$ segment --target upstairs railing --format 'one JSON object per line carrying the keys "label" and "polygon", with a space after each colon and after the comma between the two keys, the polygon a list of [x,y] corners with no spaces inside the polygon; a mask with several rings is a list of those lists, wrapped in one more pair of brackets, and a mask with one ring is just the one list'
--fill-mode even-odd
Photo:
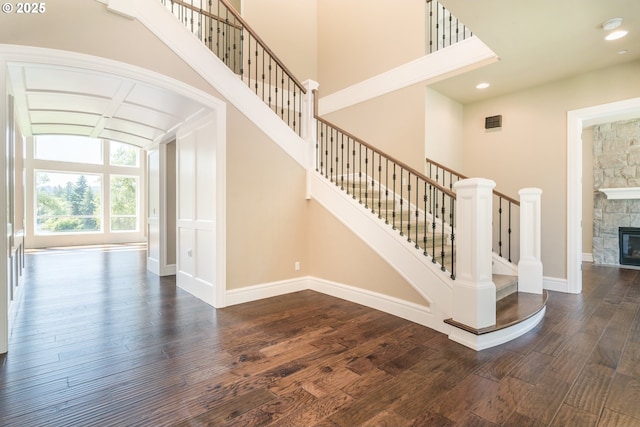
{"label": "upstairs railing", "polygon": [[318,115],[317,94],[314,90],[314,117],[317,122],[317,131],[315,153],[315,169],[333,183],[362,204],[380,219],[397,231],[426,256],[432,258],[432,262],[440,264],[442,271],[449,271],[451,279],[455,279],[454,223],[455,215],[455,192],[413,168],[324,119]]}
{"label": "upstairs railing", "polygon": [[427,0],[427,37],[428,53],[432,53],[436,51],[454,44],[471,37],[473,35],[469,28],[464,25],[443,6],[437,0]]}
{"label": "upstairs railing", "polygon": [[306,90],[301,83],[246,22],[227,0],[160,0],[173,14],[221,60],[247,84],[271,109],[299,135],[301,135],[302,98]]}
{"label": "upstairs railing", "polygon": [[[493,228],[494,232],[493,243],[494,241],[494,251],[501,257],[506,259],[511,263],[517,264],[519,257],[519,248],[518,235],[520,202],[500,192],[493,190],[494,201],[493,202],[494,212],[493,216],[494,222]],[[427,175],[445,188],[453,189],[455,182],[469,178],[443,165],[426,157],[427,169]]]}

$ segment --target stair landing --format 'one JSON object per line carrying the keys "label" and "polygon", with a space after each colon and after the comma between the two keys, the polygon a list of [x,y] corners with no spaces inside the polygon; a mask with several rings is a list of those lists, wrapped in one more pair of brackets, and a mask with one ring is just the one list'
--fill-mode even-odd
{"label": "stair landing", "polygon": [[548,294],[544,289],[542,294],[535,294],[520,292],[516,292],[509,295],[496,302],[496,323],[495,325],[479,329],[474,328],[451,319],[445,319],[446,323],[476,335],[481,335],[497,331],[515,325],[528,319],[541,311],[546,305]]}

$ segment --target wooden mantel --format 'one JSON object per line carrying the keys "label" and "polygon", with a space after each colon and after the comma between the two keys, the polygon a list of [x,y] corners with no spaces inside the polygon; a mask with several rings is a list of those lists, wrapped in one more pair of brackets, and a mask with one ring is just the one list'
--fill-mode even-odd
{"label": "wooden mantel", "polygon": [[624,188],[600,188],[599,191],[605,193],[608,199],[618,200],[625,199],[640,199],[640,187],[626,187]]}

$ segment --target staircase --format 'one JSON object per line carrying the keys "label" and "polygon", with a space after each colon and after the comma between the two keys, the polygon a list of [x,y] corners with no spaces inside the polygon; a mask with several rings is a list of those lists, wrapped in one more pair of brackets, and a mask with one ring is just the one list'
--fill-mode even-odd
{"label": "staircase", "polygon": [[[389,198],[387,189],[383,185],[378,186],[375,180],[370,179],[353,182],[346,188],[344,177],[336,177],[336,185],[361,203],[382,221],[395,230],[402,236],[406,237],[407,243],[431,258],[434,264],[440,264],[442,271],[447,269],[443,266],[450,265],[455,258],[455,247],[452,230],[447,225],[443,231],[442,223],[430,213],[422,211],[405,199]],[[493,273],[493,279],[496,289],[496,302],[518,291],[518,278],[514,275],[500,274]],[[395,211],[396,215],[389,215]]]}
{"label": "staircase", "polygon": [[[452,317],[451,307],[461,302],[455,299],[457,251],[456,245],[455,206],[456,192],[402,163],[392,159],[352,135],[336,129],[317,115],[317,96],[308,86],[299,84],[279,62],[275,70],[280,76],[274,79],[262,70],[265,60],[254,63],[255,68],[225,64],[229,56],[222,55],[220,62],[229,66],[226,71],[237,79],[229,84],[217,84],[223,77],[220,67],[213,72],[201,68],[204,77],[230,101],[308,171],[307,194],[330,211],[401,274],[427,301],[427,311],[422,313],[419,323],[448,334],[450,338],[476,349],[486,348],[512,339],[530,329],[541,320],[544,310],[540,311],[526,324],[504,331],[490,330],[499,334],[481,339],[458,333],[444,323]],[[502,268],[507,262],[493,263],[494,302],[513,298],[522,280],[504,271],[515,271],[515,268]],[[279,127],[273,131],[266,130],[276,118],[266,114],[270,110],[282,119],[290,132],[285,132]],[[176,5],[189,13],[198,11],[182,2],[171,1],[172,8]],[[251,91],[236,89],[235,82],[247,82]],[[239,19],[232,25],[241,25],[247,30],[245,22]],[[261,96],[265,110],[256,106]],[[246,93],[258,95],[253,101]],[[458,327],[454,320],[446,323]],[[226,0],[218,0],[218,4],[226,4]],[[249,59],[255,55],[239,56]],[[170,0],[162,0],[168,7]],[[261,46],[260,51],[271,52]],[[289,85],[298,88],[290,91]],[[273,97],[277,92],[279,101]]]}

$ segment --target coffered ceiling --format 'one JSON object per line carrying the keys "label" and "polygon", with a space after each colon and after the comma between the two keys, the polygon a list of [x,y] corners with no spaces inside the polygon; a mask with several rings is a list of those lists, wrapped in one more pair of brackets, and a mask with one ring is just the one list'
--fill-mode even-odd
{"label": "coffered ceiling", "polygon": [[175,131],[180,124],[206,110],[204,106],[180,94],[136,80],[112,74],[64,66],[16,62],[8,64],[8,72],[16,107],[16,115],[22,130],[27,136],[47,134],[63,134],[87,136],[119,141],[147,148],[155,142],[160,142]]}

